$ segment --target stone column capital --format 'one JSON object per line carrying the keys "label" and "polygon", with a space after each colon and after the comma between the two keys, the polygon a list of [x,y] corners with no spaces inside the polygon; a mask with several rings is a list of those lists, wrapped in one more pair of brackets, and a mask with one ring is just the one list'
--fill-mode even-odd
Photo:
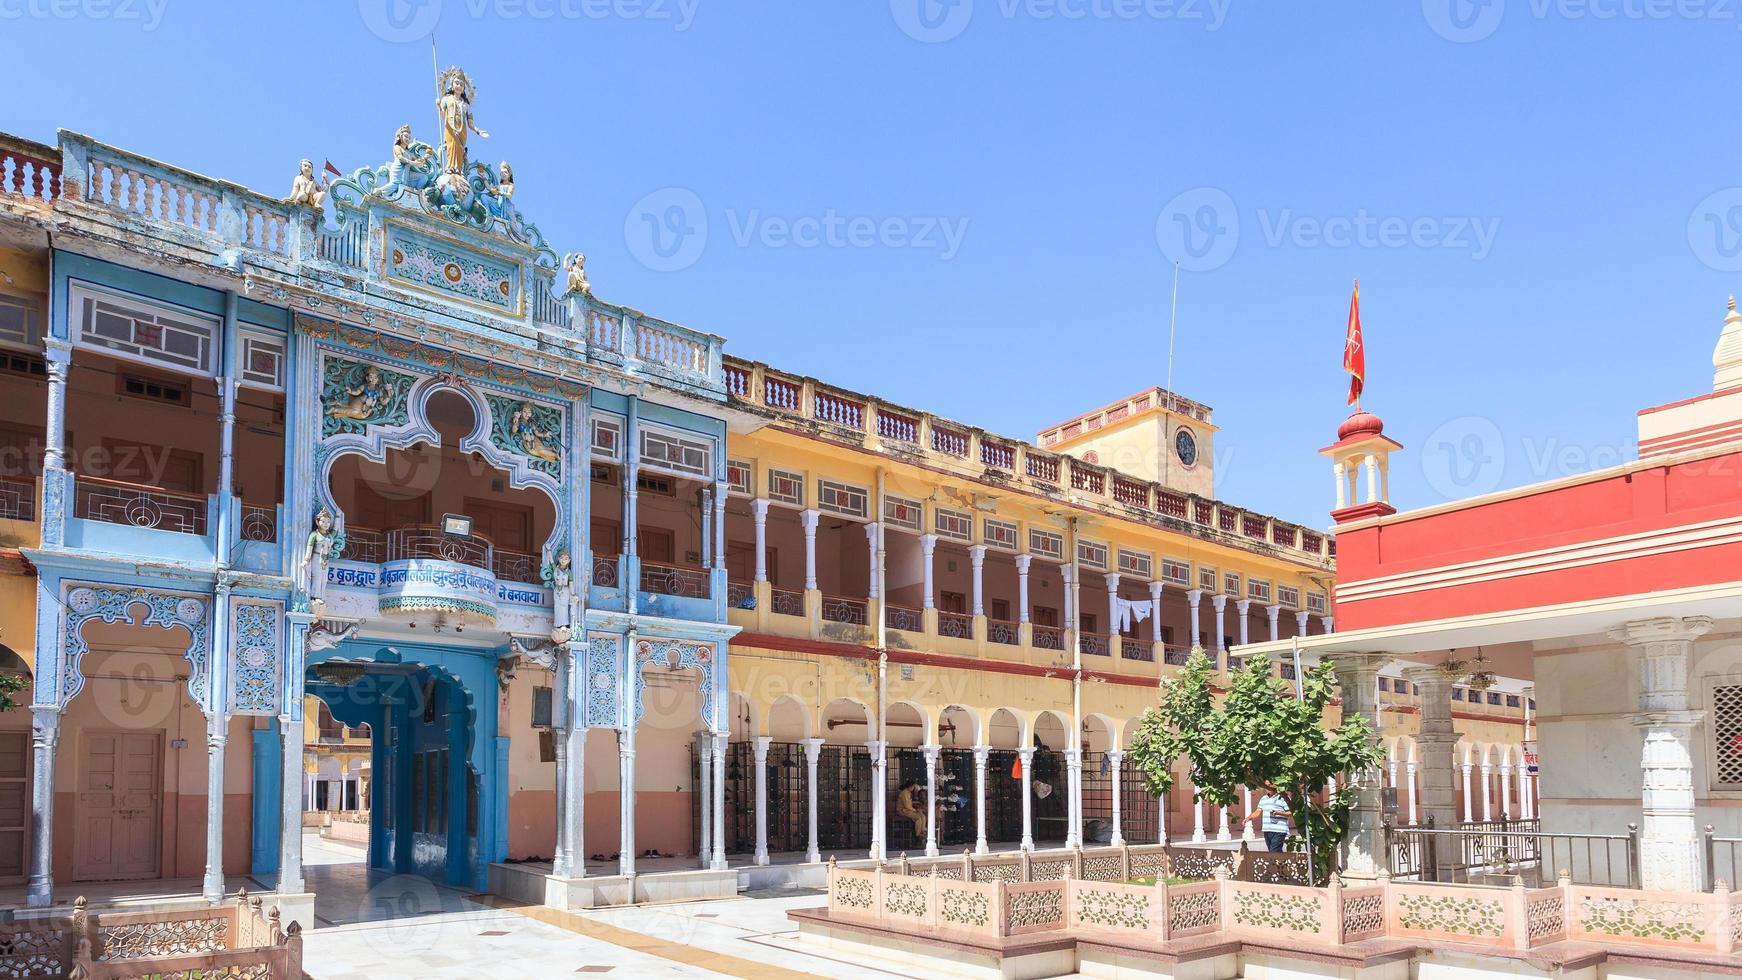
{"label": "stone column capital", "polygon": [[808,509],[801,512],[801,522],[804,530],[808,536],[814,534],[817,528],[820,517],[820,512],[816,510]]}
{"label": "stone column capital", "polygon": [[1015,557],[1015,563],[1019,572],[1024,575],[1028,574],[1032,562],[1033,556],[1029,554],[1022,554]]}
{"label": "stone column capital", "polygon": [[1201,589],[1195,588],[1186,590],[1185,594],[1189,604],[1195,607],[1199,605],[1203,594]]}
{"label": "stone column capital", "polygon": [[941,752],[941,745],[935,744],[928,744],[921,747],[923,756],[928,765],[935,764],[939,759]]}
{"label": "stone column capital", "polygon": [[773,740],[771,736],[755,736],[753,744],[754,746],[753,751],[759,759],[765,758]]}
{"label": "stone column capital", "polygon": [[880,527],[879,522],[871,522],[865,525],[865,530],[868,542],[875,545]]}
{"label": "stone column capital", "polygon": [[1228,596],[1224,593],[1218,593],[1212,596],[1212,605],[1215,611],[1219,614],[1224,612]]}
{"label": "stone column capital", "polygon": [[987,765],[991,748],[989,745],[974,745],[972,749],[976,766],[983,767]]}
{"label": "stone column capital", "polygon": [[1125,754],[1123,750],[1110,749],[1105,753],[1115,767],[1121,763]]}
{"label": "stone column capital", "polygon": [[987,550],[987,546],[983,544],[970,545],[969,551],[972,567],[979,568],[983,565]]}
{"label": "stone column capital", "polygon": [[770,501],[762,498],[758,498],[750,501],[753,517],[758,524],[765,522],[770,506]]}
{"label": "stone column capital", "polygon": [[1713,620],[1707,616],[1692,616],[1688,617],[1660,617],[1629,622],[1610,629],[1609,636],[1630,646],[1642,646],[1655,643],[1676,642],[1690,642],[1710,632],[1713,627]]}
{"label": "stone column capital", "polygon": [[1118,573],[1108,573],[1104,576],[1107,588],[1110,595],[1116,595],[1118,591],[1122,576]]}
{"label": "stone column capital", "polygon": [[1026,771],[1027,764],[1031,761],[1035,750],[1032,746],[1016,749],[1020,759],[1023,763]]}
{"label": "stone column capital", "polygon": [[1237,600],[1236,605],[1240,614],[1244,616],[1248,614],[1253,601],[1247,598]]}
{"label": "stone column capital", "polygon": [[1165,585],[1164,581],[1158,580],[1153,580],[1147,584],[1151,599],[1158,602],[1163,594]]}
{"label": "stone column capital", "polygon": [[924,556],[929,559],[933,554],[938,539],[936,535],[927,533],[919,536],[919,540]]}
{"label": "stone column capital", "polygon": [[820,737],[805,738],[802,742],[806,751],[807,759],[813,762],[817,760],[820,756],[820,751],[824,744],[824,739]]}

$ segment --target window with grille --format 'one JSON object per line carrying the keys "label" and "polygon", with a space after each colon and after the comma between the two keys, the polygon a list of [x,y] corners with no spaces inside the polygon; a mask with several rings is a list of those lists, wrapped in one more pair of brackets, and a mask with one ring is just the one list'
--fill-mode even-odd
{"label": "window with grille", "polygon": [[1451,694],[1451,700],[1461,702],[1466,701],[1466,694],[1465,689],[1458,687],[1453,687]]}
{"label": "window with grille", "polygon": [[1019,547],[1018,526],[1013,523],[985,517],[983,521],[984,540],[988,546],[1014,552]]}
{"label": "window with grille", "polygon": [[1217,590],[1218,577],[1216,569],[1204,567],[1199,567],[1198,588],[1203,591],[1213,593]]}
{"label": "window with grille", "polygon": [[39,306],[36,302],[19,297],[0,294],[0,344],[15,346],[31,350],[40,350],[42,346],[42,314]]}
{"label": "window with grille", "polygon": [[621,454],[622,423],[618,419],[598,418],[593,420],[592,451],[594,455],[614,460],[619,459]]}
{"label": "window with grille", "polygon": [[749,461],[735,460],[728,460],[727,468],[729,492],[745,495],[749,495],[753,492],[752,485],[752,465]]}
{"label": "window with grille", "polygon": [[1711,729],[1714,740],[1712,756],[1714,762],[1712,778],[1713,789],[1742,790],[1742,684],[1730,684],[1714,683],[1711,688],[1710,707]]}
{"label": "window with grille", "polygon": [[1241,594],[1241,579],[1238,573],[1226,572],[1223,577],[1224,586],[1223,591],[1229,595],[1238,596]]}
{"label": "window with grille", "polygon": [[1102,543],[1083,540],[1079,540],[1077,546],[1078,561],[1083,566],[1099,570],[1106,570],[1108,566],[1108,546]]}
{"label": "window with grille", "polygon": [[1309,592],[1306,598],[1308,611],[1319,613],[1324,613],[1327,608],[1327,597],[1325,593],[1319,592]]}
{"label": "window with grille", "polygon": [[1162,564],[1162,577],[1165,581],[1183,585],[1189,584],[1190,579],[1190,567],[1188,563],[1174,560],[1164,560]]}
{"label": "window with grille", "polygon": [[923,509],[919,501],[897,496],[886,495],[882,506],[882,520],[888,524],[917,532],[921,530]]}
{"label": "window with grille", "polygon": [[972,520],[968,514],[940,509],[936,511],[935,531],[941,537],[965,541],[972,540]]}
{"label": "window with grille", "polygon": [[1250,598],[1268,603],[1271,597],[1271,583],[1266,580],[1248,578],[1247,583],[1247,594]]}
{"label": "window with grille", "polygon": [[1063,536],[1053,532],[1031,528],[1029,534],[1029,551],[1038,556],[1059,560],[1063,558]]}
{"label": "window with grille", "polygon": [[552,694],[552,688],[544,686],[535,686],[533,690],[531,725],[536,728],[552,728],[553,707]]}
{"label": "window with grille", "polygon": [[215,318],[184,310],[159,307],[133,298],[126,298],[81,287],[74,287],[71,304],[77,318],[79,341],[86,346],[102,349],[125,358],[178,368],[209,376],[214,374],[213,352],[219,321]]}
{"label": "window with grille", "polygon": [[156,402],[186,406],[189,402],[189,388],[185,383],[133,375],[117,375],[117,385],[120,393],[132,397]]}
{"label": "window with grille", "polygon": [[768,472],[768,485],[769,497],[774,500],[799,506],[803,506],[805,502],[805,481],[802,474],[770,468]]}
{"label": "window with grille", "polygon": [[1300,591],[1298,587],[1290,586],[1278,586],[1277,591],[1278,601],[1283,605],[1292,608],[1300,608]]}
{"label": "window with grille", "polygon": [[639,430],[640,444],[640,460],[642,464],[707,477],[712,472],[711,461],[713,450],[713,440],[687,438],[671,432],[645,427]]}
{"label": "window with grille", "polygon": [[818,509],[845,515],[863,518],[868,516],[868,497],[865,489],[827,480],[819,480]]}
{"label": "window with grille", "polygon": [[1390,679],[1382,676],[1377,679],[1377,689],[1381,692],[1389,692],[1391,686]]}
{"label": "window with grille", "polygon": [[1119,549],[1118,555],[1119,571],[1123,574],[1127,574],[1144,579],[1150,579],[1153,575],[1153,557],[1147,553]]}
{"label": "window with grille", "polygon": [[240,348],[240,380],[245,383],[268,388],[282,390],[285,343],[283,337],[260,331],[245,329],[239,334]]}

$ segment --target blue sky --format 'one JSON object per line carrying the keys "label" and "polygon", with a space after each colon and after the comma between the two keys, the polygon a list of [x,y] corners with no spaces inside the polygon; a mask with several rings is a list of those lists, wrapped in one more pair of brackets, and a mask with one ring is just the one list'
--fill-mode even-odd
{"label": "blue sky", "polygon": [[1169,275],[1175,257],[1183,264],[1173,388],[1216,408],[1220,497],[1310,525],[1326,524],[1333,480],[1317,452],[1346,413],[1339,361],[1351,277],[1361,277],[1371,408],[1408,449],[1394,461],[1393,500],[1403,508],[1563,475],[1632,456],[1635,409],[1710,390],[1710,354],[1742,261],[1742,177],[1730,93],[1742,24],[1738,0],[1385,0],[1297,3],[1238,0],[763,0],[359,0],[275,5],[159,0],[0,0],[10,90],[2,129],[46,141],[62,126],[211,175],[283,194],[302,155],[346,169],[384,161],[396,126],[434,134],[429,34],[479,85],[477,154],[514,163],[518,203],[560,250],[585,250],[596,293],[729,338],[728,351],[1017,436],[1167,379]]}

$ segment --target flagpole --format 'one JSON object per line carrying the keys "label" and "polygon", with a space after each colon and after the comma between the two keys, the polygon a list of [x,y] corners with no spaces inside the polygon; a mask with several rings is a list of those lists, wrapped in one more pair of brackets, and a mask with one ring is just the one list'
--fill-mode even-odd
{"label": "flagpole", "polygon": [[[1172,295],[1170,310],[1170,327],[1168,356],[1165,387],[1169,404],[1165,407],[1168,411],[1172,410],[1172,384],[1177,326],[1177,303],[1179,292],[1179,279],[1180,265],[1176,260],[1173,270]],[[1173,453],[1166,443],[1162,448],[1163,472],[1163,485],[1168,484],[1171,472],[1171,462]]]}

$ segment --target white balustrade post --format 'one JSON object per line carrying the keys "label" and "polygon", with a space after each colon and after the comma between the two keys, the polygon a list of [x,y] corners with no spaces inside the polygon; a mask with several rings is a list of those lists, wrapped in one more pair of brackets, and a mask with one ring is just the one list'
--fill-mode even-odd
{"label": "white balustrade post", "polygon": [[754,808],[756,837],[753,859],[756,865],[762,866],[770,863],[767,842],[767,754],[772,741],[771,736],[756,736],[753,745],[755,767],[754,790],[756,795]]}
{"label": "white balustrade post", "polygon": [[1112,833],[1110,840],[1111,846],[1122,846],[1126,843],[1122,830],[1122,794],[1123,772],[1122,765],[1124,753],[1119,750],[1109,750],[1107,754],[1112,769],[1111,787]]}
{"label": "white balustrade post", "polygon": [[973,747],[976,782],[976,834],[975,853],[983,855],[990,853],[986,832],[986,791],[988,759],[991,748],[987,745],[977,745]]}
{"label": "white balustrade post", "polygon": [[924,841],[924,852],[927,857],[937,856],[938,850],[936,821],[937,817],[936,801],[936,772],[941,746],[934,744],[923,746],[922,753],[924,758],[926,777],[926,831]]}
{"label": "white balustrade post", "polygon": [[770,502],[765,499],[753,499],[751,503],[754,527],[754,582],[759,583],[767,582],[766,543],[766,530],[767,518]]}
{"label": "white balustrade post", "polygon": [[1022,828],[1020,846],[1021,850],[1030,851],[1034,849],[1032,814],[1032,767],[1034,750],[1031,746],[1017,749],[1021,768]]}
{"label": "white balustrade post", "polygon": [[807,793],[807,841],[806,862],[817,863],[821,861],[818,834],[818,795],[817,776],[819,759],[824,739],[812,737],[804,741],[806,753],[807,775],[806,789]]}

